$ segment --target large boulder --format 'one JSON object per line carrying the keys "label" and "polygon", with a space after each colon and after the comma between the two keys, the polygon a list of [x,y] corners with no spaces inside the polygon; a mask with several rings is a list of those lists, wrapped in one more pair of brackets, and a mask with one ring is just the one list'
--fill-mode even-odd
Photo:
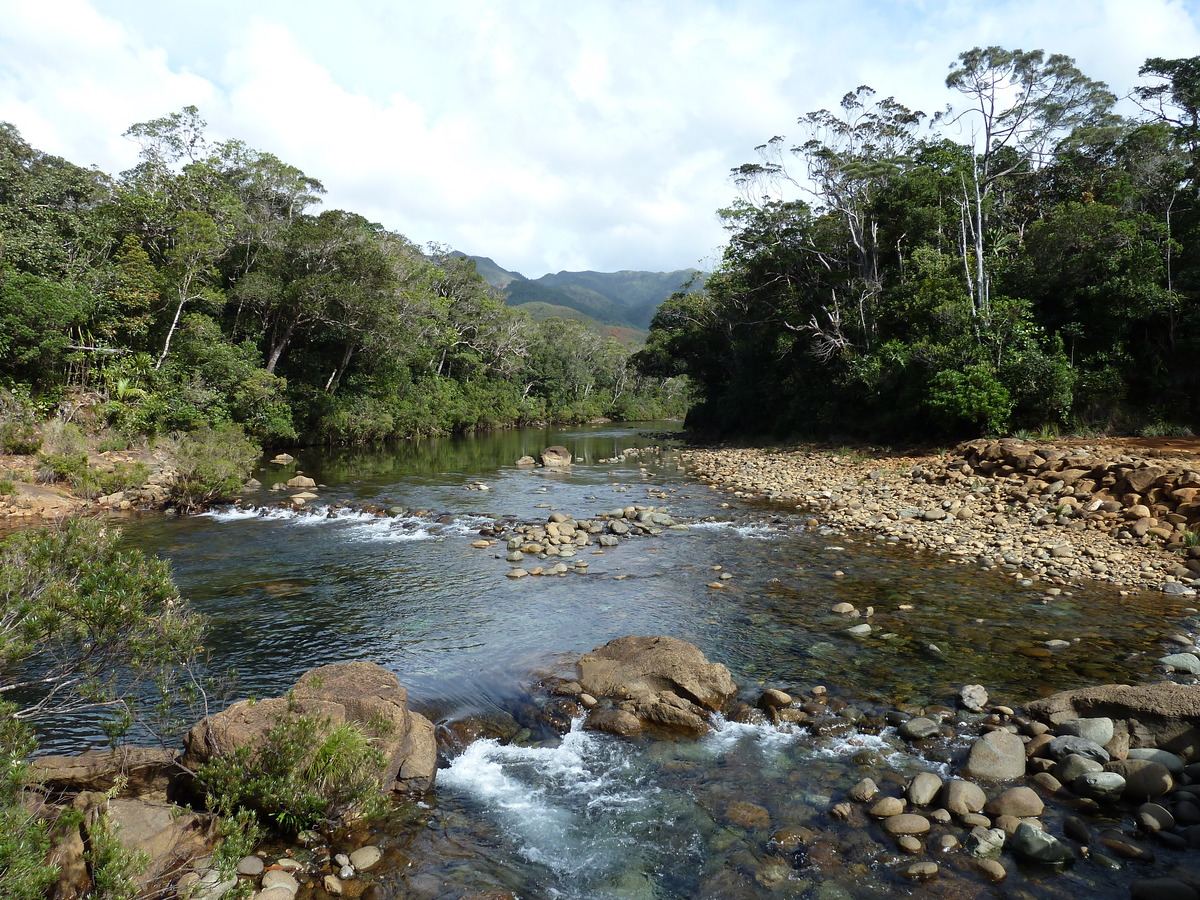
{"label": "large boulder", "polygon": [[569,467],[573,461],[573,456],[570,450],[564,447],[555,445],[544,449],[541,454],[542,465],[549,468],[562,468]]}
{"label": "large boulder", "polygon": [[255,745],[263,739],[278,719],[291,711],[328,721],[330,727],[352,722],[377,737],[376,744],[385,761],[378,778],[383,789],[408,792],[428,790],[433,785],[436,769],[436,746],[432,722],[408,708],[406,692],[394,674],[371,662],[359,661],[323,666],[304,673],[291,691],[291,698],[273,698],[254,702],[241,700],[222,712],[205,718],[192,727],[185,740],[184,764],[193,770],[212,758],[244,745]]}
{"label": "large boulder", "polygon": [[137,876],[137,882],[144,891],[151,888],[164,888],[196,861],[210,855],[217,837],[216,818],[209,815],[195,813],[177,806],[136,798],[118,798],[107,801],[108,822],[116,826],[120,841],[126,848],[146,853],[146,865]]}
{"label": "large boulder", "polygon": [[628,636],[616,639],[584,656],[577,663],[577,680],[583,691],[597,698],[610,700],[643,722],[699,735],[708,730],[708,713],[720,710],[737,692],[729,671],[724,665],[709,662],[697,647],[685,641],[665,636]]}
{"label": "large boulder", "polygon": [[1107,717],[1113,720],[1118,734],[1127,732],[1132,746],[1156,747],[1184,754],[1190,749],[1193,753],[1200,749],[1200,686],[1163,682],[1143,685],[1104,685],[1057,693],[1026,705],[1031,716],[1054,725],[1078,718]]}
{"label": "large boulder", "polygon": [[120,785],[120,796],[166,795],[174,779],[181,773],[178,751],[154,747],[122,747],[115,750],[90,750],[76,756],[48,756],[35,759],[31,763],[32,774],[43,791],[61,794],[70,794],[89,791],[105,793]]}

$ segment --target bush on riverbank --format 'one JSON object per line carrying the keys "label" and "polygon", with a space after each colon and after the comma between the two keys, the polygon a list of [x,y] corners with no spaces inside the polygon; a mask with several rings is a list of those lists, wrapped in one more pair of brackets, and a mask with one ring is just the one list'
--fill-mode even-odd
{"label": "bush on riverbank", "polygon": [[240,745],[202,765],[196,773],[210,809],[230,820],[243,811],[252,811],[260,825],[290,837],[306,829],[325,829],[349,819],[382,814],[387,802],[377,778],[384,758],[374,744],[374,737],[353,723],[331,724],[327,718],[302,713],[289,697],[288,709],[276,717],[274,724],[260,742]]}
{"label": "bush on riverbank", "polygon": [[[95,520],[73,519],[55,527],[18,533],[0,543],[0,697],[21,697],[21,705],[7,701],[0,705],[0,842],[0,896],[22,900],[42,897],[58,874],[45,855],[52,835],[43,811],[25,805],[25,790],[30,786],[27,759],[37,748],[30,724],[44,717],[97,709],[105,711],[114,737],[134,720],[135,698],[145,683],[170,677],[196,659],[201,650],[202,622],[181,598],[166,563],[122,546],[118,532]],[[134,858],[123,850],[108,831],[102,812],[87,827],[92,838],[85,849],[91,897],[118,900],[134,896]]]}
{"label": "bush on riverbank", "polygon": [[163,441],[176,466],[177,476],[170,489],[170,496],[181,508],[189,510],[233,495],[245,485],[262,452],[260,447],[247,438],[242,429],[235,425],[226,425],[216,428],[204,427],[192,433],[173,435]]}

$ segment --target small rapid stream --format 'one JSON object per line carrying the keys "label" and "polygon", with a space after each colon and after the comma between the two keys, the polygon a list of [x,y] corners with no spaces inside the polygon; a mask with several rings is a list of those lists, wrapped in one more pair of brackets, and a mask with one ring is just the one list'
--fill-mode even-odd
{"label": "small rapid stream", "polygon": [[[842,536],[807,527],[805,511],[742,503],[689,478],[673,448],[670,424],[514,431],[371,450],[300,451],[297,466],[324,486],[308,510],[279,509],[269,490],[246,498],[242,507],[181,519],[142,515],[121,522],[131,543],[171,559],[180,589],[209,619],[214,669],[236,668],[240,696],[277,696],[307,668],[346,659],[370,659],[396,672],[415,706],[439,723],[510,710],[524,701],[535,673],[625,634],[667,634],[696,643],[711,660],[725,662],[748,695],[759,682],[799,692],[826,685],[830,696],[868,711],[949,702],[962,683],[982,682],[996,700],[1020,703],[1059,688],[1146,678],[1168,634],[1198,625],[1183,601],[1159,594],[1126,597],[1102,584],[1066,590],[1054,597],[1003,572],[950,562],[862,536]],[[778,845],[779,830],[828,831],[827,809],[872,765],[899,781],[916,766],[945,772],[941,759],[913,760],[891,732],[827,734],[725,723],[701,741],[631,743],[574,729],[559,742],[520,745],[480,740],[445,762],[433,801],[400,806],[375,838],[388,850],[380,883],[397,897],[482,897],[501,890],[519,898],[868,897],[910,892],[877,844],[847,825],[798,853]],[[542,522],[554,510],[583,518],[628,505],[664,506],[690,529],[629,541],[588,559],[588,574],[508,580],[502,546],[481,551],[469,544],[496,517]],[[1123,896],[1109,871],[1081,865],[1067,875],[1020,872],[1004,886],[1008,896]],[[553,443],[566,445],[580,461],[567,473],[521,469],[513,461]],[[873,609],[874,636],[855,640],[829,608],[842,600]],[[44,731],[44,746],[75,750],[95,736],[77,722]],[[942,885],[963,884],[963,896],[985,896],[992,888],[949,866]],[[333,506],[403,508],[403,514],[385,518]],[[296,472],[267,467],[257,476],[267,485]],[[1051,638],[1070,644],[1048,653]],[[748,800],[769,817],[741,807]]]}

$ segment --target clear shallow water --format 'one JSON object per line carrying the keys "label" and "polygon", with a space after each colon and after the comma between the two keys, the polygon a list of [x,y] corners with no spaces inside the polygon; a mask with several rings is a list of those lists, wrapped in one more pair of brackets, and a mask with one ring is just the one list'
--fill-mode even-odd
{"label": "clear shallow water", "polygon": [[[257,477],[267,485],[302,470],[323,485],[311,510],[274,509],[280,495],[268,491],[246,498],[246,508],[181,519],[142,515],[123,522],[129,541],[170,558],[181,589],[210,619],[214,669],[237,668],[240,695],[278,695],[309,667],[346,659],[371,659],[396,672],[415,706],[440,722],[526,704],[531,674],[624,634],[663,633],[689,640],[729,667],[749,694],[759,681],[803,692],[816,684],[864,707],[949,701],[962,683],[982,682],[996,699],[1018,703],[1054,689],[1143,677],[1187,614],[1182,602],[1157,594],[1124,599],[1101,585],[1051,599],[1005,574],[952,563],[872,540],[816,533],[801,512],[739,503],[688,478],[671,449],[611,461],[625,447],[669,446],[659,426],[519,431],[365,451],[302,451],[288,470],[268,466]],[[574,731],[556,746],[507,746],[481,741],[447,762],[432,809],[404,808],[378,837],[391,853],[381,879],[398,896],[455,897],[502,889],[520,897],[802,896],[826,881],[848,887],[854,897],[910,891],[891,871],[895,866],[864,831],[831,826],[825,810],[865,772],[853,759],[861,750],[898,780],[917,762],[893,751],[887,735],[838,734],[821,737],[730,724],[699,743],[627,743]],[[510,580],[500,549],[471,549],[479,529],[501,516],[531,522],[560,510],[579,518],[634,504],[666,507],[691,530],[632,540],[600,555],[582,552],[589,574]],[[568,474],[518,468],[514,460],[561,442],[583,459]],[[839,600],[874,608],[875,636],[860,641],[843,633],[850,622],[828,611]],[[800,856],[770,843],[780,827],[833,833],[836,850],[817,842]],[[45,746],[77,750],[89,737],[86,723],[46,729]],[[765,809],[769,824],[748,825],[729,810],[740,799]],[[341,503],[405,508],[407,515],[391,518],[331,508]],[[1035,895],[1069,894],[1074,875],[1037,885]],[[1041,645],[1052,637],[1072,641],[1070,648],[1047,655]],[[1103,895],[1109,875],[1097,870],[1085,882]],[[970,896],[990,890],[961,872]],[[733,577],[712,588],[717,568]]]}

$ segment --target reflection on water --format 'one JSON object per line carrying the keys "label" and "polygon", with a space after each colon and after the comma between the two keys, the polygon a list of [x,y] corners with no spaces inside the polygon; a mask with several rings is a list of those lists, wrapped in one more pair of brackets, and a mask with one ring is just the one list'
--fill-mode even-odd
{"label": "reflection on water", "polygon": [[[143,515],[124,523],[129,541],[170,558],[183,593],[209,618],[214,667],[238,669],[241,695],[278,695],[309,667],[346,659],[373,659],[397,673],[415,705],[437,718],[510,707],[535,669],[629,633],[665,633],[697,643],[711,659],[726,663],[749,692],[758,681],[802,691],[818,685],[863,705],[947,702],[964,682],[983,682],[996,700],[1020,702],[1059,687],[1142,678],[1186,613],[1178,600],[1162,595],[1128,597],[1098,584],[1050,597],[1002,572],[984,571],[865,538],[824,536],[805,527],[800,511],[721,503],[730,497],[689,480],[671,450],[621,457],[626,448],[668,445],[658,424],[650,432],[624,426],[515,431],[365,450],[301,451],[291,467],[266,467],[257,477],[268,486],[302,470],[322,484],[314,509],[276,509],[279,493],[248,496],[246,508],[181,519]],[[454,896],[498,888],[522,897],[798,896],[824,880],[847,882],[854,896],[883,895],[898,889],[874,845],[855,855],[853,834],[841,835],[836,867],[823,857],[819,842],[804,860],[771,844],[770,831],[731,822],[731,805],[745,799],[764,810],[771,827],[815,827],[833,796],[861,777],[850,757],[863,749],[900,771],[913,761],[892,753],[889,736],[853,734],[846,743],[733,725],[696,744],[626,743],[575,731],[558,746],[522,747],[475,743],[442,773],[436,808],[396,819],[381,838],[397,855],[384,883],[417,896]],[[558,509],[580,518],[631,505],[662,506],[692,527],[579,554],[590,563],[588,575],[510,580],[502,548],[470,548],[474,534],[498,516],[540,521]],[[513,464],[549,444],[564,444],[581,460],[567,473],[522,469]],[[44,730],[47,748],[77,749],[96,734],[78,723]],[[871,636],[848,636],[850,621],[829,611],[842,600],[873,612]],[[342,504],[404,509],[395,516],[333,508]],[[461,893],[434,891],[431,885],[461,884]],[[1062,650],[1046,651],[1052,638],[1069,642]]]}

